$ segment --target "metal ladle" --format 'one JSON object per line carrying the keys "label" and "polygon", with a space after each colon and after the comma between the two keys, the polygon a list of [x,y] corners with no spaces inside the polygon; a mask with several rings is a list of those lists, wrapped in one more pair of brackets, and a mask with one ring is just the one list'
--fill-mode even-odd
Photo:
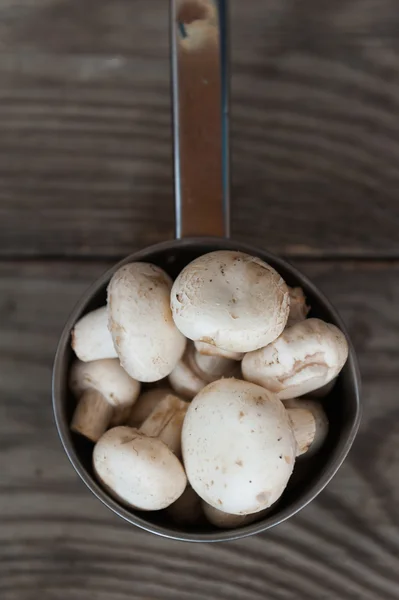
{"label": "metal ladle", "polygon": [[259,257],[274,267],[290,286],[302,286],[312,308],[311,315],[333,323],[346,333],[343,322],[331,304],[312,282],[286,261],[264,250],[229,239],[228,81],[227,38],[228,24],[226,11],[228,0],[171,0],[171,43],[175,163],[176,239],[152,246],[129,256],[109,270],[93,284],[80,300],[67,321],[59,342],[53,369],[53,406],[57,428],[65,450],[76,471],[91,491],[109,508],[128,522],[153,533],[178,540],[199,541],[225,541],[259,533],[288,519],[315,498],[339,469],[354,440],[360,422],[360,377],[355,354],[351,343],[348,360],[332,392],[325,400],[324,404],[330,423],[330,432],[323,450],[313,458],[298,464],[280,501],[260,521],[235,530],[221,531],[204,522],[192,527],[175,525],[164,511],[142,512],[127,508],[109,496],[94,477],[91,460],[93,445],[70,431],[69,424],[76,403],[68,389],[68,373],[73,356],[70,344],[71,330],[78,319],[88,312],[105,304],[107,285],[114,272],[124,264],[135,261],[153,262],[163,268],[174,278],[188,262],[205,253],[220,249],[240,250]]}

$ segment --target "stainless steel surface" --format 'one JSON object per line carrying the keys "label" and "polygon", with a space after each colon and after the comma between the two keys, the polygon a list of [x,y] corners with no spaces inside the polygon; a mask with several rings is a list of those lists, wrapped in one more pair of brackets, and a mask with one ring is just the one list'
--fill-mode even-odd
{"label": "stainless steel surface", "polygon": [[277,269],[290,286],[302,286],[312,307],[311,315],[319,317],[335,324],[345,332],[345,327],[341,319],[324,295],[303,275],[287,262],[261,249],[221,238],[201,238],[176,240],[156,245],[129,256],[106,273],[92,285],[75,308],[66,324],[60,340],[54,364],[53,379],[53,405],[57,428],[66,452],[75,469],[92,492],[107,506],[125,520],[150,532],[178,540],[193,541],[225,541],[243,537],[261,532],[286,520],[307,505],[327,484],[339,468],[353,443],[360,422],[360,377],[356,358],[352,345],[347,363],[332,394],[326,399],[325,406],[331,426],[326,444],[322,452],[309,460],[297,464],[288,486],[281,499],[269,514],[259,522],[239,529],[228,531],[217,530],[204,522],[195,528],[180,527],[172,522],[164,511],[150,513],[131,510],[124,507],[109,496],[97,482],[93,474],[91,460],[93,444],[70,432],[69,425],[75,402],[67,387],[67,375],[73,356],[70,346],[70,333],[74,324],[83,314],[104,304],[106,300],[106,286],[114,271],[124,264],[137,260],[152,262],[162,267],[173,277],[189,262],[201,254],[218,249],[234,249],[257,255]]}
{"label": "stainless steel surface", "polygon": [[176,237],[199,235],[229,236],[229,118],[228,31],[227,0],[171,0],[170,7],[172,97],[173,101],[175,193],[176,213]]}

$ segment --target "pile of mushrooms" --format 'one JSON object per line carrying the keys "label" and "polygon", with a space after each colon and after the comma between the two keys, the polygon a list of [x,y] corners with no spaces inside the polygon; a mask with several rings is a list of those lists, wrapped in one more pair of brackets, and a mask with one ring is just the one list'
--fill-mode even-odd
{"label": "pile of mushrooms", "polygon": [[285,490],[296,464],[321,451],[328,433],[328,422],[323,406],[323,396],[329,393],[348,356],[348,345],[344,334],[335,326],[316,318],[307,318],[310,309],[302,288],[289,288],[275,269],[258,258],[241,252],[217,251],[200,256],[185,267],[174,281],[158,266],[140,262],[125,265],[114,274],[108,286],[107,305],[82,316],[71,333],[72,347],[77,357],[70,370],[69,385],[77,404],[70,425],[74,433],[85,437],[93,443],[93,466],[96,477],[107,492],[125,506],[142,511],[165,510],[171,520],[183,526],[197,526],[205,521],[218,528],[241,527],[261,518],[274,507]]}

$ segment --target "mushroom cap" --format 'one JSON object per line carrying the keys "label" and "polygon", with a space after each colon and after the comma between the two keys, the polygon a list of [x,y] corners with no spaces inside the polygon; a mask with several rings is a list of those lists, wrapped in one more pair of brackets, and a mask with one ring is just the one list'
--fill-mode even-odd
{"label": "mushroom cap", "polygon": [[348,357],[348,344],[344,335],[336,326],[311,317],[285,330],[278,339],[262,349],[246,354],[242,362],[242,372],[245,379],[261,385],[275,393],[282,400],[304,395],[324,385],[336,377],[343,367]]}
{"label": "mushroom cap", "polygon": [[228,377],[235,376],[240,374],[240,368],[237,361],[219,356],[204,355],[197,352],[193,343],[189,341],[186,347],[185,353],[183,357],[169,376],[169,382],[174,391],[185,399],[190,400],[208,383],[215,381],[223,377]]}
{"label": "mushroom cap", "polygon": [[276,339],[285,327],[289,311],[289,297],[288,288],[279,274],[270,266],[260,259],[241,252],[227,251],[215,251],[197,258],[184,268],[173,284],[171,295],[171,307],[174,320],[178,328],[187,338],[211,344],[229,351],[240,352],[248,352],[262,347]]}
{"label": "mushroom cap", "polygon": [[108,430],[95,445],[93,453],[93,466],[97,477],[110,494],[125,505],[142,510],[159,510],[165,508],[177,500],[185,489],[187,481],[182,464],[163,442],[156,438],[150,438],[142,434],[133,428],[121,426]]}
{"label": "mushroom cap", "polygon": [[[296,415],[301,416],[299,413],[303,414],[304,411],[312,413],[313,423],[308,422],[312,430],[312,438],[307,448],[303,448],[304,453],[306,458],[313,456],[320,450],[328,434],[329,424],[327,416],[321,403],[315,400],[301,397],[297,399],[289,399],[282,402],[288,411],[291,420],[293,425],[294,435],[296,434],[295,430],[295,422],[300,425],[300,419],[296,419]],[[300,446],[300,439],[296,436],[297,442],[297,446]],[[303,432],[300,432],[300,438],[304,439]]]}
{"label": "mushroom cap", "polygon": [[81,360],[86,362],[108,358],[117,358],[117,353],[115,349],[110,331],[108,329],[108,320],[107,307],[105,306],[88,313],[81,318],[75,325],[72,331],[71,338],[72,336],[71,344],[76,356]]}
{"label": "mushroom cap", "polygon": [[266,509],[255,513],[244,515],[236,515],[224,512],[202,501],[202,510],[209,522],[215,526],[222,529],[231,529],[247,525],[263,517],[270,509]]}
{"label": "mushroom cap", "polygon": [[203,355],[214,356],[218,356],[238,361],[241,361],[245,353],[241,352],[235,352],[223,349],[206,342],[196,341],[194,343],[196,349],[199,353]]}
{"label": "mushroom cap", "polygon": [[123,423],[127,418],[131,407],[138,398],[140,391],[140,383],[128,375],[120,365],[118,359],[105,359],[86,363],[78,360],[74,362],[71,368],[69,379],[69,385],[74,397],[79,398],[87,389],[93,389],[99,392],[114,408],[114,414],[110,424],[111,426]]}
{"label": "mushroom cap", "polygon": [[170,420],[165,426],[158,436],[169,448],[175,455],[181,458],[181,438],[182,428],[189,404],[186,402],[182,401],[182,405],[174,414]]}
{"label": "mushroom cap", "polygon": [[215,381],[223,377],[228,377],[239,376],[240,372],[239,365],[235,360],[219,356],[213,356],[202,354],[196,351],[193,346],[193,351],[190,357],[191,364],[194,371],[198,373],[202,379],[208,383]]}
{"label": "mushroom cap", "polygon": [[195,397],[188,409],[183,426],[182,437],[183,458],[189,483],[201,498],[214,507],[232,514],[241,515],[258,512],[272,505],[281,495],[293,470],[296,452],[296,443],[287,412],[282,404],[272,393],[257,385],[236,379],[222,379],[207,386]]}
{"label": "mushroom cap", "polygon": [[172,280],[160,267],[147,263],[136,262],[121,267],[113,276],[108,287],[108,304],[109,326],[121,364],[130,375],[139,381],[152,382],[164,378],[174,369],[184,352],[186,340],[174,324],[169,304]]}
{"label": "mushroom cap", "polygon": [[163,387],[158,388],[154,388],[143,391],[143,392],[133,406],[127,420],[126,425],[133,427],[139,427],[151,413],[162,399],[172,392],[171,388]]}
{"label": "mushroom cap", "polygon": [[206,381],[196,372],[192,369],[191,362],[189,358],[189,353],[191,352],[190,345],[188,345],[184,356],[177,364],[170,374],[168,378],[169,383],[173,390],[180,396],[188,400],[190,400],[195,397],[198,392],[206,385]]}

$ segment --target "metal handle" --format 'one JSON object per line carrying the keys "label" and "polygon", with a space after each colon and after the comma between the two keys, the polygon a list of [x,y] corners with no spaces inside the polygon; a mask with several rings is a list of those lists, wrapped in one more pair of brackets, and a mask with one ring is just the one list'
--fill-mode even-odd
{"label": "metal handle", "polygon": [[171,0],[171,49],[174,140],[175,201],[176,219],[176,237],[195,236],[229,236],[229,115],[227,29],[227,0]]}

